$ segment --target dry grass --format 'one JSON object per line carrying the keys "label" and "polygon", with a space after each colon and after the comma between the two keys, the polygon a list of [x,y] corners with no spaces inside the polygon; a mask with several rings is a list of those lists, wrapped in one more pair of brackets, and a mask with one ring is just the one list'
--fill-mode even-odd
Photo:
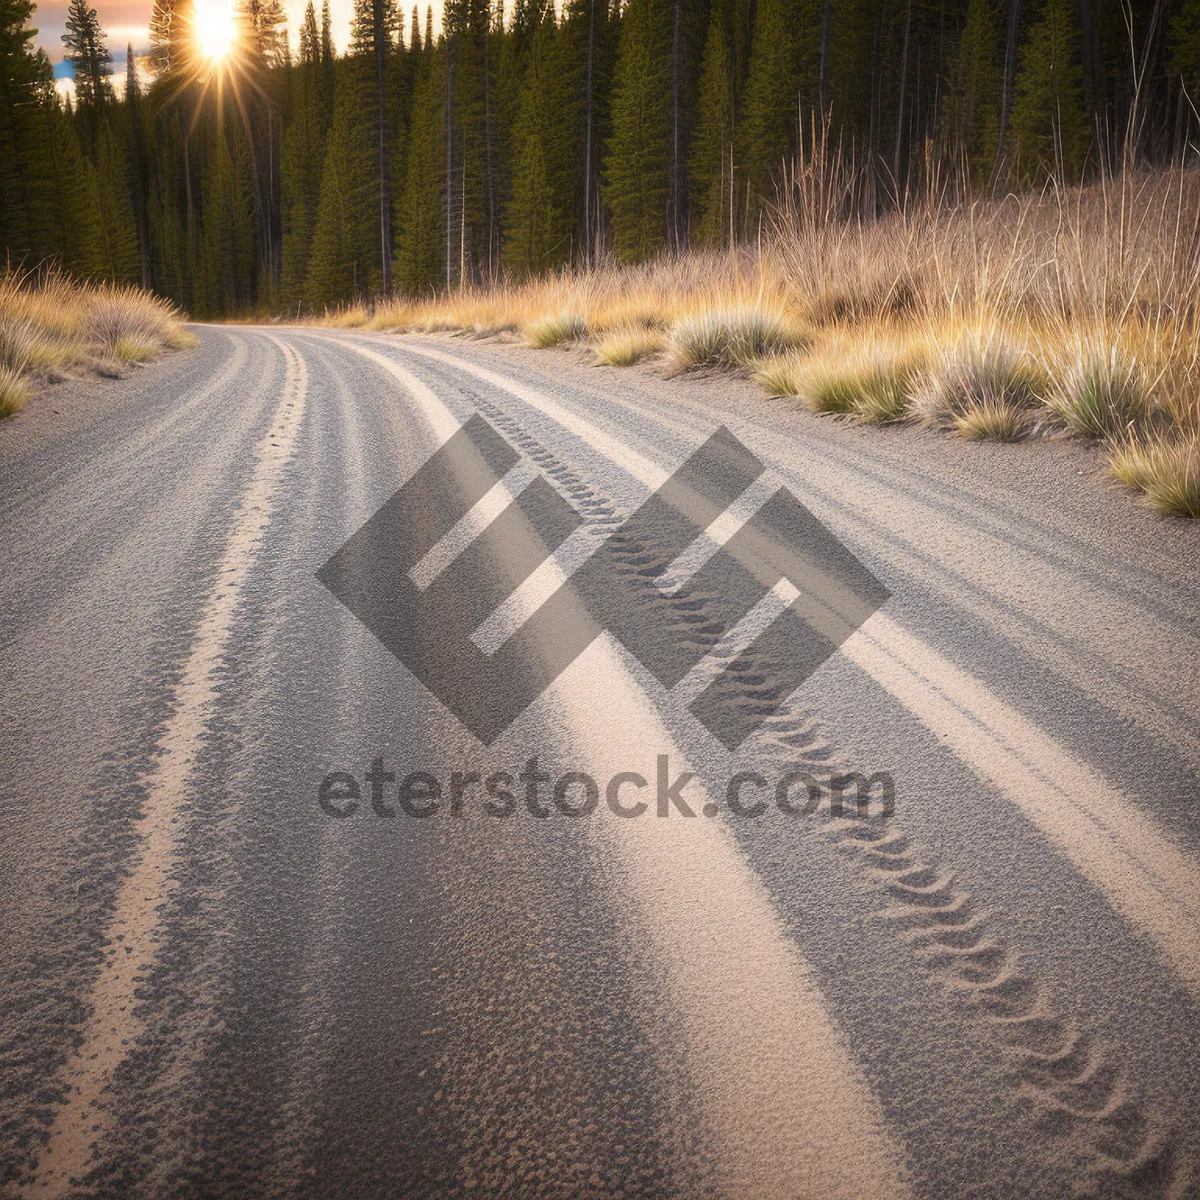
{"label": "dry grass", "polygon": [[787,397],[799,396],[803,384],[807,355],[802,351],[789,353],[760,360],[750,371],[751,378],[761,386],[770,396]]}
{"label": "dry grass", "polygon": [[1154,507],[1168,514],[1200,519],[1200,440],[1155,440],[1151,441],[1129,441],[1115,446],[1108,452],[1107,465],[1111,474],[1132,489],[1143,493]]}
{"label": "dry grass", "polygon": [[[793,168],[759,244],[722,251],[696,251],[629,268],[610,264],[412,302],[400,301],[330,315],[332,323],[477,336],[512,330],[536,346],[587,339],[601,362],[624,366],[666,347],[668,372],[702,366],[744,369],[773,396],[797,396],[811,409],[879,422],[918,418],[954,435],[1012,440],[1052,427],[1100,442],[1103,448],[1163,445],[1162,463],[1178,461],[1178,447],[1200,440],[1200,167],[1128,171],[1079,188],[1054,187],[1035,194],[981,200],[931,167],[923,191],[897,211],[880,202],[874,177],[818,136],[815,150]],[[1145,490],[1152,502],[1168,511],[1181,511],[1168,492]]]}
{"label": "dry grass", "polygon": [[954,418],[954,432],[963,437],[973,440],[989,440],[1005,442],[1019,441],[1029,430],[1029,415],[1018,406],[989,400],[968,403]]}
{"label": "dry grass", "polygon": [[743,306],[734,308],[718,308],[685,316],[675,322],[670,334],[669,349],[672,368],[676,372],[705,367],[751,367],[762,358],[783,353],[805,343],[805,335],[790,327],[782,315],[756,306]]}
{"label": "dry grass", "polygon": [[1046,409],[1074,433],[1093,439],[1118,439],[1143,427],[1150,418],[1152,409],[1150,381],[1143,366],[1135,357],[1127,355],[1116,343],[1093,342],[1089,344],[1081,340],[1070,358],[1050,368],[1051,383],[1045,398]]}
{"label": "dry grass", "polygon": [[589,331],[587,319],[578,310],[564,309],[557,313],[546,316],[528,326],[526,330],[527,343],[534,348],[543,349],[566,343],[586,341]]}
{"label": "dry grass", "polygon": [[1030,428],[1047,383],[1027,350],[1008,340],[1001,331],[994,329],[963,336],[955,347],[938,353],[914,399],[913,412],[927,423],[975,439],[1017,440]]}
{"label": "dry grass", "polygon": [[31,389],[28,379],[18,371],[6,365],[0,365],[0,420],[19,411],[24,407],[31,395]]}
{"label": "dry grass", "polygon": [[609,332],[594,348],[597,360],[604,365],[615,367],[628,367],[660,353],[665,348],[666,340],[664,333],[657,329],[635,326]]}
{"label": "dry grass", "polygon": [[132,363],[141,363],[151,360],[161,351],[161,345],[158,341],[139,334],[125,334],[119,337],[112,351],[112,356],[117,362]]}
{"label": "dry grass", "polygon": [[181,317],[170,303],[138,288],[80,284],[56,272],[33,274],[10,272],[0,275],[0,416],[7,416],[24,406],[38,382],[58,379],[71,372],[114,362],[135,363],[147,361],[167,349],[193,344],[196,339],[180,325]]}
{"label": "dry grass", "polygon": [[893,329],[886,324],[826,332],[810,352],[803,355],[794,354],[760,363],[753,376],[775,394],[794,394],[813,412],[842,414],[870,423],[885,424],[904,420],[910,416],[913,397],[928,367],[929,351],[926,341]]}

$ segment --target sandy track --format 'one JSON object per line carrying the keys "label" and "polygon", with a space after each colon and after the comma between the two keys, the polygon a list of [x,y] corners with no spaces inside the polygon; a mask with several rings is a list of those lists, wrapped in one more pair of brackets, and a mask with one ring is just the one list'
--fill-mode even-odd
{"label": "sandy track", "polygon": [[[732,384],[665,385],[646,374],[590,371],[567,356],[338,332],[206,332],[179,402],[149,388],[157,433],[89,444],[77,428],[20,456],[5,503],[29,564],[10,584],[9,668],[67,654],[89,604],[98,616],[121,611],[122,561],[142,562],[144,623],[158,641],[97,631],[103,653],[78,659],[107,692],[111,723],[77,746],[65,796],[37,790],[55,765],[53,701],[72,714],[68,676],[48,676],[8,758],[6,849],[34,886],[11,903],[34,921],[6,935],[4,1182],[35,1194],[449,1193],[474,1188],[555,1194],[881,1195],[1188,1194],[1197,1142],[1177,1117],[1200,1084],[1196,988],[1200,980],[1196,716],[1178,703],[1193,679],[1194,534],[1176,524],[1115,539],[1100,583],[1080,499],[986,460],[965,486],[935,442],[878,442],[769,408]],[[314,580],[343,539],[473,413],[481,413],[521,454],[520,465],[421,566],[427,586],[530,480],[545,479],[584,517],[581,529],[513,591],[481,643],[498,646],[719,423],[727,423],[768,465],[771,484],[713,523],[704,557],[733,538],[777,484],[796,492],[881,577],[894,596],[734,755],[705,735],[674,696],[605,636],[597,640],[486,750]],[[339,822],[315,804],[321,775],[386,759],[392,770],[518,771],[534,752],[551,768],[654,778],[660,756],[685,773],[695,819],[552,818],[377,817],[369,807]],[[898,785],[891,823],[732,817],[723,784],[736,769],[770,773],[793,767],[889,769]],[[845,598],[813,581],[794,581],[809,619],[836,634]],[[703,631],[709,610],[684,590],[661,596],[662,627]],[[73,579],[56,606],[38,609],[38,572]],[[1118,608],[1139,651],[1094,635]],[[226,457],[239,421],[261,422],[233,471]],[[999,570],[997,556],[1029,563],[1027,594]],[[251,361],[267,373],[248,399],[232,383]],[[77,496],[107,470],[123,494]],[[644,570],[645,548],[630,547],[619,570]],[[1105,694],[1106,672],[1137,687]],[[171,490],[206,501],[169,508]],[[1059,594],[1038,582],[1052,561]]]}

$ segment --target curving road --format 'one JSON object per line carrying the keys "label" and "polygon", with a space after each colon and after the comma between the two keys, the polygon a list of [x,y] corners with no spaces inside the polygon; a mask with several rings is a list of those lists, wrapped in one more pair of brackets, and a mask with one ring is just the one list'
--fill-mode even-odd
{"label": "curving road", "polygon": [[[967,446],[918,430],[873,431],[816,419],[727,376],[683,381],[592,367],[582,352],[300,328],[200,327],[200,345],[116,382],[63,385],[0,431],[0,671],[0,1196],[724,1195],[758,1197],[1186,1197],[1200,1189],[1200,526],[1157,518],[1102,482],[1094,455],[1078,445]],[[743,493],[736,447],[685,490],[708,528],[686,570],[624,524],[723,424],[766,471]],[[816,576],[771,586],[802,540],[758,519],[780,487],[797,499],[885,589],[853,616]],[[829,644],[794,693],[753,656],[786,609],[816,623]],[[618,627],[621,596],[638,596],[637,637],[578,631],[587,614],[552,608],[590,570],[600,626]],[[472,416],[476,451],[366,523]],[[719,706],[754,730],[730,751],[696,717],[718,668],[733,662]],[[764,600],[729,633],[743,580],[719,550],[752,543]],[[836,776],[883,775],[866,813],[831,811]],[[656,654],[686,644],[706,660],[664,683]],[[401,545],[423,603],[407,610]],[[495,480],[478,475],[475,453],[498,455]]]}

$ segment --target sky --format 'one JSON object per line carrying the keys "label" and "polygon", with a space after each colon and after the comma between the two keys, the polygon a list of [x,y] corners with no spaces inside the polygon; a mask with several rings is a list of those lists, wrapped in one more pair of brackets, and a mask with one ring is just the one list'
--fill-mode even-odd
{"label": "sky", "polygon": [[[151,0],[127,0],[123,2],[109,2],[93,0],[107,38],[114,65],[114,75],[124,76],[127,43],[132,43],[135,57],[149,49],[148,28],[152,4]],[[39,4],[33,16],[33,23],[39,31],[35,41],[47,54],[54,65],[62,62],[64,48],[60,39],[64,32],[68,6],[66,0],[54,0],[48,3]],[[345,50],[348,41],[353,0],[330,0],[334,40],[339,50]],[[292,46],[296,47],[298,29],[307,0],[285,0]],[[411,11],[411,0],[403,3],[406,19]],[[438,0],[434,4],[435,24],[442,4]],[[61,68],[55,71],[60,76],[69,76],[69,71]],[[422,14],[428,0],[420,0]],[[315,0],[316,9],[320,12],[320,0]],[[196,0],[198,8],[206,0]]]}

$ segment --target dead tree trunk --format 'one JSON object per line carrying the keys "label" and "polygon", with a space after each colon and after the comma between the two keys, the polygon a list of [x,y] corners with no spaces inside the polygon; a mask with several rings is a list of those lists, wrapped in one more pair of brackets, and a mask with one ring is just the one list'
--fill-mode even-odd
{"label": "dead tree trunk", "polygon": [[386,19],[385,0],[372,0],[372,23],[376,72],[376,113],[381,269],[382,292],[386,295],[391,293],[391,206],[387,159],[386,71],[388,53],[390,49],[390,33]]}
{"label": "dead tree trunk", "polygon": [[999,177],[1002,166],[1008,122],[1012,104],[1020,17],[1020,0],[1009,0],[1000,119],[995,159],[993,165],[991,182],[993,187]]}
{"label": "dead tree trunk", "polygon": [[903,42],[900,68],[896,132],[893,168],[893,178],[899,197],[900,189],[900,168],[903,138],[908,61],[912,18],[912,0],[907,0]]}

